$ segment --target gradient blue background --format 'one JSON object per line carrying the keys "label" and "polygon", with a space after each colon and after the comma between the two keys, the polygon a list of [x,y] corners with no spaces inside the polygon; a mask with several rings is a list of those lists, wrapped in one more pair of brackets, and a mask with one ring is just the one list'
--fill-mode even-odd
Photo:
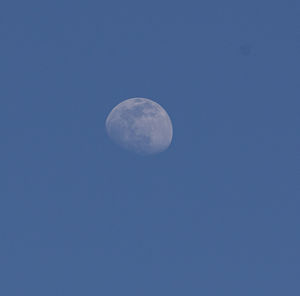
{"label": "gradient blue background", "polygon": [[[0,130],[1,137],[0,190],[0,295],[75,295],[128,295],[133,296],[172,295],[244,295],[299,295],[300,253],[300,191],[299,122],[300,94],[300,2],[296,0],[274,1],[140,1],[32,1],[2,0],[0,6]],[[109,141],[105,131],[105,119],[112,108],[122,100],[138,96],[154,99],[167,110],[173,122],[174,138],[169,150],[153,157],[140,157],[122,150]]]}

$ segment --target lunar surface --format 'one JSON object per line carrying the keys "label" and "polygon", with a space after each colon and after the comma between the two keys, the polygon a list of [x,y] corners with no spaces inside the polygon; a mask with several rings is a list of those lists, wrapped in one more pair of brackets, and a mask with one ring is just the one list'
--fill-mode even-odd
{"label": "lunar surface", "polygon": [[124,148],[139,154],[146,155],[159,153],[167,149],[172,141],[173,131],[172,124],[169,116],[165,110],[157,103],[151,100],[144,98],[132,98],[124,101],[119,104],[111,111],[106,120],[106,129],[109,136],[115,143]]}

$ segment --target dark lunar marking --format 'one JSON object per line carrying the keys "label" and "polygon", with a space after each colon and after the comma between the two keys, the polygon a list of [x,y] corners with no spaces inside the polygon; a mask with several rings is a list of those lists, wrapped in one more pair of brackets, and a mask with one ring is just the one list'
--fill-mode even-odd
{"label": "dark lunar marking", "polygon": [[241,54],[245,56],[249,56],[251,54],[252,50],[252,45],[250,44],[244,44],[240,46],[240,50]]}
{"label": "dark lunar marking", "polygon": [[126,143],[124,136],[125,135],[123,126],[121,127],[117,125],[112,125],[110,129],[111,136],[114,141],[125,148],[131,150],[133,150],[139,154],[144,155],[142,154],[147,154],[151,152],[151,139],[148,137],[144,135],[138,135],[136,134],[134,129],[131,128],[131,123],[129,126],[125,128],[129,134],[130,138],[134,138],[135,142]]}

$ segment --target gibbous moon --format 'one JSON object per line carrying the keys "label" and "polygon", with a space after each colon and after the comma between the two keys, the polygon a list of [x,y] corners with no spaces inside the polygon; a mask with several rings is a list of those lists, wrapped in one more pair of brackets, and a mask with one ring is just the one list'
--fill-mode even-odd
{"label": "gibbous moon", "polygon": [[172,141],[173,131],[172,124],[169,116],[165,110],[157,103],[149,99],[143,98],[132,98],[124,101],[117,105],[109,114],[106,120],[106,129],[109,136],[115,143],[124,148],[143,155],[155,154],[163,151],[167,149]]}

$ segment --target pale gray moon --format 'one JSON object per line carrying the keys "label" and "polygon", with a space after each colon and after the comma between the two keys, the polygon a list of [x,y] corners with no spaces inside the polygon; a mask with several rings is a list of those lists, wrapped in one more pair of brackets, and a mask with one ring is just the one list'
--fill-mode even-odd
{"label": "pale gray moon", "polygon": [[155,154],[163,151],[167,149],[171,143],[173,135],[173,130],[172,123],[168,114],[159,104],[149,99],[143,98],[131,98],[122,102],[112,109],[106,120],[106,129],[109,136],[115,143],[124,148],[143,155]]}

